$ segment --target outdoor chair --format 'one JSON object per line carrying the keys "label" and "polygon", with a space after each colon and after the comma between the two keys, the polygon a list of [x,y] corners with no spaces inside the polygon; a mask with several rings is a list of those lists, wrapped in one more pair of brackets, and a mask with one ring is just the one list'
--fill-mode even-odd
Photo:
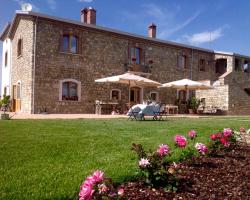
{"label": "outdoor chair", "polygon": [[135,112],[131,110],[130,114],[128,118],[128,120],[136,120],[136,122],[139,118],[138,117],[139,112]]}
{"label": "outdoor chair", "polygon": [[163,116],[166,116],[166,118],[168,114],[167,113],[165,110],[165,104],[161,104],[159,108],[159,111],[155,112],[154,113],[153,120],[160,120],[158,121],[163,120]]}

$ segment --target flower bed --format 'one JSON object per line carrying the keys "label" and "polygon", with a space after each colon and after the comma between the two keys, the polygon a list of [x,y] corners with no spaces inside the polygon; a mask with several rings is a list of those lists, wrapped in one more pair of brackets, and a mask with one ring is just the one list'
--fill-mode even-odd
{"label": "flower bed", "polygon": [[[210,195],[214,199],[234,198],[239,197],[248,199],[248,195],[249,187],[248,183],[250,179],[249,170],[250,172],[250,165],[249,146],[245,145],[237,146],[237,140],[240,140],[241,134],[247,132],[242,128],[238,131],[233,131],[228,128],[226,128],[221,132],[210,135],[210,142],[206,145],[196,141],[198,137],[196,131],[192,130],[187,133],[187,139],[185,136],[178,134],[174,137],[175,148],[171,149],[167,144],[160,144],[156,150],[145,151],[141,144],[132,144],[132,150],[136,152],[138,157],[138,182],[126,183],[118,187],[114,187],[111,179],[105,177],[104,172],[97,170],[91,176],[87,177],[80,188],[79,199],[83,200],[98,199],[162,199],[170,198],[205,199]],[[176,151],[180,151],[179,163],[174,162],[172,156]]]}

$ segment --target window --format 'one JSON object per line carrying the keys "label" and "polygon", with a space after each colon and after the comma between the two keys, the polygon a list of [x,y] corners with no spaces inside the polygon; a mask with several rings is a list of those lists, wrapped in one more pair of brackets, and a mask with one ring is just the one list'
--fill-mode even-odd
{"label": "window", "polygon": [[4,87],[4,90],[3,95],[6,96],[7,94],[7,87]]}
{"label": "window", "polygon": [[222,74],[224,74],[227,70],[227,59],[217,59],[216,62],[215,69],[215,73]]}
{"label": "window", "polygon": [[138,64],[142,64],[142,50],[140,48],[136,47],[132,47],[130,50],[130,59],[132,63]]}
{"label": "window", "polygon": [[250,97],[250,88],[245,88],[244,90]]}
{"label": "window", "polygon": [[8,52],[6,50],[5,55],[5,67],[7,67],[8,63]]}
{"label": "window", "polygon": [[178,62],[177,60],[178,64],[177,62],[178,68],[182,69],[187,68],[188,68],[188,60],[186,55],[178,55]]}
{"label": "window", "polygon": [[18,40],[17,51],[17,55],[18,57],[22,55],[23,44],[22,39],[20,39]]}
{"label": "window", "polygon": [[81,82],[78,81],[74,79],[65,79],[60,81],[59,94],[59,101],[80,101],[81,99]]}
{"label": "window", "polygon": [[77,88],[77,83],[73,82],[63,82],[62,89],[62,100],[78,101]]}
{"label": "window", "polygon": [[150,99],[154,101],[157,101],[158,99],[158,92],[150,92]]}
{"label": "window", "polygon": [[121,100],[121,91],[117,89],[112,89],[114,90],[111,90],[110,96],[110,100],[115,100],[116,101]]}
{"label": "window", "polygon": [[74,35],[66,34],[64,34],[63,37],[62,41],[62,45],[61,49],[63,52],[74,53],[74,54],[78,53],[78,37]]}
{"label": "window", "polygon": [[199,62],[199,71],[201,71],[205,72],[206,70],[206,66],[205,59],[200,59]]}
{"label": "window", "polygon": [[236,58],[235,59],[235,71],[241,71],[241,60]]}

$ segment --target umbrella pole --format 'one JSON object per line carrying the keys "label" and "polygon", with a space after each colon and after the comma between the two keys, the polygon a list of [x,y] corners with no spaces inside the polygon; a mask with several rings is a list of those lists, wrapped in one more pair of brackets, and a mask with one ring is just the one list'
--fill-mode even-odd
{"label": "umbrella pole", "polygon": [[129,82],[129,109],[130,107],[130,94],[131,96],[130,91],[130,79]]}

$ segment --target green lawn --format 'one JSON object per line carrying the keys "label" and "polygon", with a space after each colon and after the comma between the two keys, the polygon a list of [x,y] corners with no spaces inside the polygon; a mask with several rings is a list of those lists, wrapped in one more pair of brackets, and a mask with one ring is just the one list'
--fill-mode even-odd
{"label": "green lawn", "polygon": [[0,199],[74,199],[78,193],[79,187],[84,178],[96,169],[104,170],[107,176],[113,178],[118,183],[129,179],[134,175],[136,168],[136,156],[130,149],[132,143],[140,143],[144,145],[148,148],[156,149],[159,144],[166,143],[173,147],[172,138],[177,133],[185,134],[188,130],[193,129],[197,130],[199,134],[199,141],[205,142],[209,134],[220,130],[224,127],[238,128],[241,127],[250,128],[250,119],[244,118],[225,118],[207,119],[203,119],[170,119],[166,121],[145,121],[141,122],[129,121],[125,119],[107,120],[22,120],[0,121]]}

